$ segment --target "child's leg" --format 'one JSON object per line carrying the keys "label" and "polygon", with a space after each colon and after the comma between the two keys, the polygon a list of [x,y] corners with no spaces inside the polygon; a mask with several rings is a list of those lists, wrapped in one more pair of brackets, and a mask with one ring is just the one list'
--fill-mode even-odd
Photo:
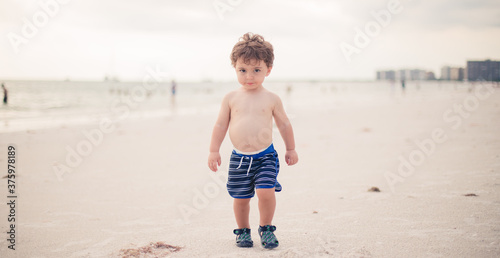
{"label": "child's leg", "polygon": [[257,195],[259,200],[258,203],[260,215],[260,226],[271,225],[272,225],[272,222],[276,206],[275,192],[275,188],[258,188],[260,189],[256,189]]}
{"label": "child's leg", "polygon": [[235,198],[233,203],[233,207],[236,220],[239,229],[240,228],[250,228],[249,220],[250,204],[250,198],[246,199],[239,199]]}

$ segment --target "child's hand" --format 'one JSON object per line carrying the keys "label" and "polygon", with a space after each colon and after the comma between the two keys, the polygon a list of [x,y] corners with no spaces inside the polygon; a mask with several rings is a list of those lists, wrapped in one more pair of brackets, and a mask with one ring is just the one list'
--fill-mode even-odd
{"label": "child's hand", "polygon": [[208,159],[208,167],[214,172],[216,172],[218,170],[218,166],[222,165],[221,164],[221,157],[219,153],[220,152],[210,152]]}
{"label": "child's hand", "polygon": [[287,150],[285,156],[286,163],[290,166],[296,164],[298,161],[298,155],[296,151],[294,150]]}

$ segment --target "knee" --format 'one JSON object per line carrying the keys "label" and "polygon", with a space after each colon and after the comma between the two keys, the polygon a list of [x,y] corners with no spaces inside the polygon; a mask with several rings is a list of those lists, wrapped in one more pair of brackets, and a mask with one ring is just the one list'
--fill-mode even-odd
{"label": "knee", "polygon": [[259,201],[265,201],[263,202],[271,201],[275,200],[275,192],[274,188],[270,189],[257,189],[257,195],[259,199]]}
{"label": "knee", "polygon": [[245,207],[249,205],[251,199],[234,199],[234,206],[241,207]]}

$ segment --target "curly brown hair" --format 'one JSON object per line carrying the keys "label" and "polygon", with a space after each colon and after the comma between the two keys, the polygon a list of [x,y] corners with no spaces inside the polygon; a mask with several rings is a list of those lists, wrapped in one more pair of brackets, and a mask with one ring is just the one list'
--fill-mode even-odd
{"label": "curly brown hair", "polygon": [[249,64],[251,60],[261,60],[265,62],[268,67],[272,67],[274,59],[273,46],[269,42],[264,40],[263,36],[258,34],[254,34],[249,32],[243,35],[235,45],[232,50],[230,57],[233,67],[235,67],[237,60],[242,57],[245,64]]}

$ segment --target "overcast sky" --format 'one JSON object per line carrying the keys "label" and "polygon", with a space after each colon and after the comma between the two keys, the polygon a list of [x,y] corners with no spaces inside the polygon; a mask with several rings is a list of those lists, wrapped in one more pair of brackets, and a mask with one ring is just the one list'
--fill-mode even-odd
{"label": "overcast sky", "polygon": [[[235,76],[228,55],[236,41],[246,32],[259,33],[272,43],[275,49],[275,59],[273,71],[270,76],[274,80],[323,79],[374,79],[376,69],[418,68],[434,71],[438,77],[442,65],[465,66],[467,60],[500,59],[500,1],[496,0],[339,0],[187,0],[183,1],[163,0],[47,0],[0,0],[0,79],[43,79],[102,80],[106,74],[125,80],[141,80],[145,75],[147,66],[156,67],[181,81],[214,80],[234,80]],[[53,2],[47,9],[39,4]],[[367,37],[361,40],[366,31]]]}

